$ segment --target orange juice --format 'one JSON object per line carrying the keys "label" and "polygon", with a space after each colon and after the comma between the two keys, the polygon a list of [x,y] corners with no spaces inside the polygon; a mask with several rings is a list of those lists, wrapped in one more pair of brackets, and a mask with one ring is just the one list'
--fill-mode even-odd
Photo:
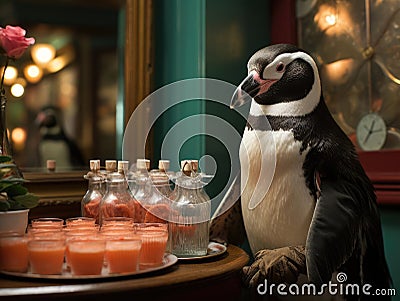
{"label": "orange juice", "polygon": [[85,227],[95,226],[96,221],[95,218],[89,217],[73,217],[75,218],[70,218],[66,219],[66,226],[69,227],[78,227],[87,226]]}
{"label": "orange juice", "polygon": [[33,228],[44,227],[51,227],[55,228],[62,229],[64,221],[63,219],[57,218],[38,218],[33,220],[32,219],[31,225]]}
{"label": "orange juice", "polygon": [[139,262],[141,268],[144,268],[154,266],[158,266],[162,264],[163,259],[166,248],[168,237],[167,224],[157,223],[150,223],[148,224],[145,223],[141,224],[135,224],[136,233],[141,237],[142,243]]}
{"label": "orange juice", "polygon": [[138,238],[125,238],[127,239],[113,240],[107,241],[106,248],[106,253],[108,265],[109,273],[128,273],[137,271],[139,266],[139,257],[141,246],[141,240]]}
{"label": "orange juice", "polygon": [[28,238],[22,235],[5,235],[0,237],[0,270],[12,272],[27,272],[28,268]]}
{"label": "orange juice", "polygon": [[69,262],[71,269],[73,275],[100,275],[102,272],[105,250],[105,240],[72,240],[68,242],[69,252]]}
{"label": "orange juice", "polygon": [[70,267],[69,252],[69,242],[72,240],[80,240],[82,241],[91,240],[90,237],[95,237],[98,233],[98,231],[90,230],[82,230],[82,228],[81,228],[76,227],[73,231],[68,231],[65,233],[66,241],[65,260],[67,267]]}
{"label": "orange juice", "polygon": [[32,273],[43,274],[47,275],[54,274],[61,274],[64,259],[65,247],[65,242],[63,239],[55,240],[51,240],[33,239],[28,242],[29,263],[30,263]]}

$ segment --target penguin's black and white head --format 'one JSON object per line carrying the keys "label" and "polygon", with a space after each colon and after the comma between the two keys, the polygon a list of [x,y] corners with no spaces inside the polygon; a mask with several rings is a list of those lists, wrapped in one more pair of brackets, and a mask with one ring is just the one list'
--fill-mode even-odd
{"label": "penguin's black and white head", "polygon": [[287,44],[278,44],[266,47],[256,52],[250,59],[248,63],[248,75],[239,86],[234,95],[231,102],[231,107],[237,107],[252,99],[259,104],[262,110],[266,115],[287,116],[302,116],[312,112],[319,102],[321,97],[321,88],[318,69],[316,63],[309,54],[295,46]]}
{"label": "penguin's black and white head", "polygon": [[60,111],[57,107],[53,106],[46,106],[41,109],[41,110],[37,115],[35,122],[38,126],[41,133],[43,135],[51,133],[54,134],[58,134],[62,132],[60,121],[61,119],[60,115]]}

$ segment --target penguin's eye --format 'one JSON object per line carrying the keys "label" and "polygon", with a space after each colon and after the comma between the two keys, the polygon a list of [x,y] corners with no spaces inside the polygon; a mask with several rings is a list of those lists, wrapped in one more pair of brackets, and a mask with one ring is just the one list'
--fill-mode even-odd
{"label": "penguin's eye", "polygon": [[285,66],[284,63],[280,62],[279,62],[276,67],[276,71],[279,72],[283,72],[285,70]]}

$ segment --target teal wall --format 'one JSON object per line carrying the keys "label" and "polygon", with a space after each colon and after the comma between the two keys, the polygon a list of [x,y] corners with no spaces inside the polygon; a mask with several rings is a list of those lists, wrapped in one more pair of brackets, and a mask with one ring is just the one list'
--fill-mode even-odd
{"label": "teal wall", "polygon": [[[155,0],[154,4],[155,12],[154,18],[155,36],[155,75],[154,90],[166,85],[182,79],[205,77],[219,79],[237,85],[247,73],[246,67],[247,61],[252,53],[269,43],[269,25],[268,21],[269,11],[268,1],[260,0],[251,1],[235,0],[220,0],[216,1],[206,0]],[[155,167],[160,155],[163,138],[168,131],[176,122],[188,116],[203,113],[215,115],[227,120],[241,132],[245,124],[245,120],[226,107],[201,100],[193,100],[172,107],[159,118],[154,127],[154,155],[151,166]],[[199,158],[207,154],[215,158],[219,166],[229,166],[225,149],[216,139],[203,135],[198,135],[186,141],[179,153],[179,159],[192,158]],[[207,187],[207,192],[213,197],[226,183],[228,169],[218,168],[215,178]],[[166,150],[165,159],[174,157],[177,149]],[[204,131],[208,125],[200,122],[192,127],[198,127],[200,131]],[[171,168],[177,170],[178,162],[172,161]],[[169,145],[179,145],[178,141]],[[183,136],[186,129],[181,129]]]}
{"label": "teal wall", "polygon": [[392,277],[394,285],[397,295],[391,299],[394,301],[400,301],[400,207],[386,207],[382,206],[380,211],[381,213],[381,219],[383,231],[384,240],[386,257]]}
{"label": "teal wall", "polygon": [[[269,6],[268,1],[240,1],[220,0],[216,1],[208,0],[206,8],[207,15],[206,22],[206,74],[208,78],[214,78],[228,82],[236,86],[242,81],[247,74],[247,62],[251,55],[257,50],[266,46],[270,43]],[[214,138],[206,137],[206,153],[214,158],[218,163],[218,168],[216,172],[215,179],[207,187],[207,191],[212,197],[222,190],[227,183],[230,171],[230,160],[228,156],[226,147],[220,143],[216,143]],[[214,115],[228,121],[238,132],[241,135],[246,122],[244,118],[227,107],[215,102],[207,102],[206,107],[206,113],[210,115]]]}
{"label": "teal wall", "polygon": [[[154,17],[155,35],[155,90],[165,85],[181,80],[191,78],[205,77],[205,63],[206,59],[205,50],[205,32],[206,14],[205,10],[206,0],[156,0],[154,3],[155,13]],[[154,158],[152,158],[154,168],[160,156],[161,146],[163,142],[163,138],[169,129],[178,121],[188,116],[199,114],[205,111],[205,105],[202,101],[196,100],[192,100],[172,107],[161,116],[154,126]],[[179,158],[183,159],[194,158],[192,159],[200,158],[204,152],[205,146],[205,140],[201,137],[197,136],[188,140],[180,150]],[[163,159],[175,158],[176,149],[172,148],[164,150],[166,154]],[[179,162],[171,161],[171,169],[176,171],[179,167]],[[180,127],[178,136],[185,136],[185,128]],[[192,126],[200,129],[204,126],[199,122]],[[177,140],[176,143],[169,143],[170,146],[178,145],[180,141]]]}

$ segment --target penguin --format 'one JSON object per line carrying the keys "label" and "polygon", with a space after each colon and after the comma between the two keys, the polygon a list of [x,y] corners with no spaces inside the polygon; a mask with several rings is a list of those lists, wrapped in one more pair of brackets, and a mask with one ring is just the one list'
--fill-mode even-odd
{"label": "penguin", "polygon": [[[374,289],[389,289],[392,285],[390,273],[385,257],[380,218],[373,186],[362,167],[352,142],[336,123],[325,104],[317,65],[310,54],[294,45],[286,44],[275,44],[257,51],[248,61],[248,75],[239,86],[232,97],[231,108],[242,105],[247,101],[251,101],[248,119],[242,138],[239,154],[242,174],[237,177],[222,202],[226,202],[229,198],[239,199],[232,208],[222,214],[226,209],[222,203],[215,213],[210,228],[210,239],[231,244],[230,238],[239,243],[238,233],[246,233],[255,262],[243,269],[243,279],[248,286],[257,286],[265,279],[283,283],[296,282],[303,273],[308,283],[312,283],[320,287],[335,279],[335,275],[344,275],[348,284],[369,285]],[[263,177],[263,164],[268,164],[272,160],[264,160],[263,156],[272,152],[276,154],[275,169],[269,187],[264,187],[265,194],[253,195]],[[374,296],[362,295],[343,297],[348,300],[367,300]],[[390,300],[389,296],[381,296],[381,300]],[[264,126],[266,118],[270,126]]]}
{"label": "penguin", "polygon": [[79,167],[84,166],[84,161],[81,153],[78,147],[65,133],[61,125],[60,118],[60,113],[58,108],[53,106],[44,106],[38,114],[35,121],[39,128],[41,139],[38,146],[40,161],[42,166],[46,166],[46,160],[56,160],[57,167],[66,167],[70,168],[72,166]]}

